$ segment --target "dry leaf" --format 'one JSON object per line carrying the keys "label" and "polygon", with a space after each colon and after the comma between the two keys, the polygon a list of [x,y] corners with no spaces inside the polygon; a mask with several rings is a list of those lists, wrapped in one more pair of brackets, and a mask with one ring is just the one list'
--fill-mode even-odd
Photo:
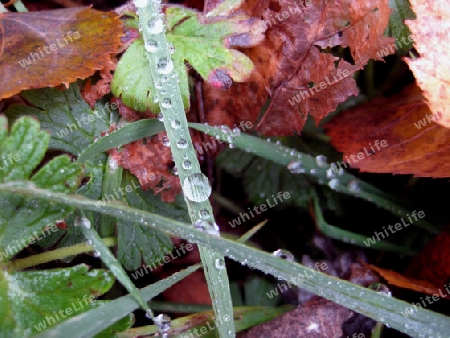
{"label": "dry leaf", "polygon": [[426,98],[430,109],[434,115],[442,114],[442,118],[436,122],[450,129],[450,69],[447,64],[450,57],[449,45],[450,47],[450,15],[449,4],[447,0],[410,0],[413,9],[417,16],[417,20],[407,20],[406,22],[410,29],[415,42],[414,45],[421,56],[417,59],[404,58],[414,74],[418,84],[424,92]]}
{"label": "dry leaf", "polygon": [[450,130],[443,127],[433,122],[433,115],[429,110],[420,89],[415,85],[410,85],[400,93],[390,98],[378,98],[340,114],[325,126],[326,133],[330,136],[332,145],[339,151],[344,153],[343,159],[348,164],[338,164],[342,167],[351,166],[365,172],[403,174],[412,174],[416,176],[435,177],[450,177]]}
{"label": "dry leaf", "polygon": [[122,32],[122,25],[115,13],[106,13],[84,7],[35,12],[17,13],[9,12],[0,14],[0,99],[12,96],[26,89],[58,86],[62,83],[68,84],[80,78],[87,78],[97,70],[103,69],[110,62],[110,54],[117,52]]}
{"label": "dry leaf", "polygon": [[[255,62],[255,69],[248,83],[235,84],[226,92],[218,91],[211,86],[205,84],[205,107],[208,112],[208,122],[215,125],[220,124],[232,125],[243,120],[254,122],[269,95],[272,103],[258,126],[259,130],[267,135],[289,135],[302,129],[309,112],[317,122],[349,97],[358,93],[352,74],[363,66],[370,58],[379,59],[377,53],[392,43],[393,39],[382,36],[387,25],[390,11],[386,0],[375,0],[360,2],[347,0],[341,1],[306,1],[283,0],[275,4],[267,0],[259,3],[247,2],[244,9],[253,16],[262,18],[259,26],[262,31],[268,26],[265,39],[259,46],[243,51]],[[356,65],[338,59],[327,53],[321,53],[319,49],[338,45],[349,46]],[[303,98],[293,98],[303,92]]]}

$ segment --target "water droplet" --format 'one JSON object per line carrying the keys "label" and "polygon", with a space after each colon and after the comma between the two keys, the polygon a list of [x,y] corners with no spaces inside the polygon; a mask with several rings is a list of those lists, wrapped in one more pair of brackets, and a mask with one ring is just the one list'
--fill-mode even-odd
{"label": "water droplet", "polygon": [[160,314],[154,318],[154,322],[158,328],[159,329],[160,333],[164,333],[168,332],[171,328],[171,319],[168,315],[164,314]]}
{"label": "water droplet", "polygon": [[91,246],[92,244],[92,240],[89,240],[89,239],[85,241],[85,244]]}
{"label": "water droplet", "polygon": [[172,105],[172,103],[170,98],[163,98],[161,102],[162,107],[165,108],[170,108]]}
{"label": "water droplet", "polygon": [[167,82],[169,79],[167,75],[162,75],[160,78],[162,82]]}
{"label": "water droplet", "polygon": [[148,31],[153,34],[158,34],[162,32],[164,28],[164,24],[161,18],[155,18],[148,20],[147,25]]}
{"label": "water droplet", "polygon": [[100,257],[101,255],[102,254],[98,251],[94,251],[93,256],[96,257]]}
{"label": "water droplet", "polygon": [[335,166],[332,165],[332,168],[331,168],[327,170],[326,169],[326,174],[327,178],[331,179],[331,178],[335,177],[335,171],[334,173]]}
{"label": "water droplet", "polygon": [[181,123],[177,120],[173,120],[172,122],[171,120],[171,124],[172,128],[177,129],[179,129],[181,127]]}
{"label": "water droplet", "polygon": [[187,148],[188,144],[186,140],[184,139],[179,139],[176,144],[178,148],[183,149]]}
{"label": "water droplet", "polygon": [[180,175],[179,174],[178,168],[176,167],[175,167],[172,169],[172,173],[176,176]]}
{"label": "water droplet", "polygon": [[331,179],[328,183],[328,185],[331,189],[336,190],[339,186],[339,180],[335,178]]}
{"label": "water droplet", "polygon": [[157,115],[157,119],[162,122],[164,118],[162,113],[160,113]]}
{"label": "water droplet", "polygon": [[158,49],[158,44],[156,40],[151,39],[147,41],[145,41],[145,48],[148,52],[153,53],[157,51]]}
{"label": "water droplet", "polygon": [[300,160],[293,160],[288,163],[287,168],[290,172],[294,174],[301,173],[305,173],[305,169],[303,168],[302,163]]}
{"label": "water droplet", "polygon": [[374,283],[370,285],[369,286],[368,288],[373,290],[379,293],[384,294],[390,297],[392,296],[392,293],[388,287],[382,283]]}
{"label": "water droplet", "polygon": [[281,249],[279,249],[273,252],[274,257],[275,256],[284,259],[288,261],[295,261],[294,256],[289,251]]}
{"label": "water droplet", "polygon": [[350,192],[355,193],[359,193],[361,190],[358,181],[354,180],[352,180],[348,182],[347,187],[348,188]]}
{"label": "water droplet", "polygon": [[207,177],[201,173],[195,173],[185,178],[183,184],[183,191],[187,198],[192,201],[197,202],[202,202],[208,200],[212,190]]}
{"label": "water droplet", "polygon": [[176,50],[176,49],[173,45],[173,44],[169,42],[168,45],[168,47],[170,54],[174,54]]}
{"label": "water droplet", "polygon": [[185,170],[188,170],[192,168],[192,163],[188,160],[184,160],[186,161],[183,161],[182,165]]}
{"label": "water droplet", "polygon": [[203,209],[199,211],[199,215],[201,219],[205,219],[209,218],[210,214],[208,210],[204,209]]}
{"label": "water droplet", "polygon": [[236,127],[232,130],[235,137],[236,136],[240,136],[241,134],[241,130],[237,127]]}
{"label": "water droplet", "polygon": [[316,174],[316,169],[312,168],[314,169],[310,169],[310,174],[314,174],[312,175]]}
{"label": "water droplet", "polygon": [[82,226],[88,229],[91,227],[91,223],[89,219],[85,217],[82,217],[76,220],[74,225],[77,226]]}
{"label": "water droplet", "polygon": [[327,166],[328,165],[327,161],[327,157],[323,155],[319,155],[315,157],[315,161],[317,165],[318,166],[322,168]]}
{"label": "water droplet", "polygon": [[147,0],[134,0],[134,5],[138,8],[145,8],[147,6],[148,2]]}
{"label": "water droplet", "polygon": [[156,103],[160,102],[159,101],[159,98],[156,96],[153,97],[153,102]]}
{"label": "water droplet", "polygon": [[215,260],[215,267],[218,269],[223,269],[225,268],[225,264],[224,259],[220,258],[219,258]]}
{"label": "water droplet", "polygon": [[230,149],[236,148],[236,145],[232,143],[228,143],[230,144],[228,145]]}
{"label": "water droplet", "polygon": [[145,316],[147,318],[151,319],[152,317],[152,313],[150,311],[146,311]]}
{"label": "water droplet", "polygon": [[164,136],[162,142],[164,146],[169,147],[170,147],[170,142],[167,136]]}
{"label": "water droplet", "polygon": [[167,57],[161,57],[157,62],[157,71],[161,74],[169,74],[173,69],[174,68],[173,63],[171,59]]}

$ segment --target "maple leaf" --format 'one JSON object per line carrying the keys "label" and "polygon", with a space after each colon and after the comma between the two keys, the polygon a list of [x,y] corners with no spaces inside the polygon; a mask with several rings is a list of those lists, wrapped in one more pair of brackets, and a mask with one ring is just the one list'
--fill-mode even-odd
{"label": "maple leaf", "polygon": [[450,24],[450,12],[448,9],[448,2],[443,0],[432,1],[432,7],[429,0],[411,0],[412,7],[417,15],[417,20],[408,20],[407,23],[413,34],[415,48],[420,53],[420,57],[416,59],[411,59],[405,58],[416,79],[418,84],[422,89],[427,100],[430,109],[435,116],[442,115],[436,122],[450,129],[450,73],[448,65],[447,66],[450,55],[448,48],[449,44]]}
{"label": "maple leaf", "polygon": [[[258,116],[262,106],[269,95],[271,99],[270,105],[257,129],[266,135],[290,135],[297,131],[301,131],[310,113],[317,123],[350,96],[359,94],[352,74],[363,67],[370,59],[381,60],[377,53],[387,47],[394,39],[382,36],[388,24],[390,10],[386,0],[376,0],[357,2],[348,0],[340,1],[324,1],[318,0],[302,2],[291,0],[283,0],[276,6],[269,6],[268,2],[256,5],[248,5],[249,11],[254,17],[263,17],[258,26],[262,28],[270,26],[266,32],[266,39],[259,45],[245,52],[255,63],[255,70],[247,83],[234,85],[228,92],[219,93],[211,86],[205,85],[205,108],[209,112],[208,121],[212,124],[232,124],[242,120],[254,121]],[[319,50],[340,45],[350,49],[355,65]],[[249,93],[245,98],[237,99],[242,92]]]}
{"label": "maple leaf", "polygon": [[84,7],[35,12],[17,13],[0,13],[0,99],[12,96],[26,89],[58,86],[62,83],[67,85],[81,78],[87,78],[97,70],[103,69],[110,62],[110,54],[117,52],[122,32],[121,24],[115,13],[105,13],[89,8]]}
{"label": "maple leaf", "polygon": [[[448,151],[450,136],[449,130],[433,122],[437,121],[428,108],[421,91],[416,85],[410,85],[400,93],[390,98],[378,98],[357,107],[337,116],[330,122],[324,126],[326,133],[330,136],[332,145],[338,150],[344,153],[344,158],[351,167],[358,168],[362,171],[378,173],[412,174],[416,176],[437,177],[450,177],[450,155]],[[361,152],[363,156],[358,156]]]}

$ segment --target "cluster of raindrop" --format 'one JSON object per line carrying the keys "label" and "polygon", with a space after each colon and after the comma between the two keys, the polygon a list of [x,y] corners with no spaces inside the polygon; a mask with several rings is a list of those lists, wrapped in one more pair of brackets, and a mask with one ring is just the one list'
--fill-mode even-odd
{"label": "cluster of raindrop", "polygon": [[162,338],[167,338],[169,337],[167,332],[171,329],[171,319],[168,315],[164,314],[161,314],[153,318],[155,324],[158,328],[159,333],[160,333]]}

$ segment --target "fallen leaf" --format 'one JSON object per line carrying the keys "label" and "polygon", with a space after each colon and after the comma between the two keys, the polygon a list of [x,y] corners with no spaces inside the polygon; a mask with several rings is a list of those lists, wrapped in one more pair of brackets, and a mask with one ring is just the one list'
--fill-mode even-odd
{"label": "fallen leaf", "polygon": [[363,263],[364,266],[376,272],[387,281],[388,284],[407,289],[432,295],[438,293],[438,287],[429,282],[425,280],[416,279],[409,277],[403,275],[394,271],[377,267],[369,264]]}
{"label": "fallen leaf", "polygon": [[79,79],[87,78],[97,70],[102,69],[109,64],[111,53],[115,53],[118,49],[122,32],[122,26],[116,14],[100,12],[90,8],[83,7],[34,12],[17,13],[9,12],[0,14],[0,99],[9,97],[26,89],[58,86],[62,83],[67,85]]}
{"label": "fallen leaf", "polygon": [[330,136],[332,145],[343,154],[345,164],[339,163],[340,168],[350,166],[359,169],[364,172],[405,174],[411,174],[422,177],[450,177],[450,154],[449,150],[450,130],[432,122],[437,120],[439,116],[433,116],[428,108],[421,91],[416,85],[409,85],[401,93],[389,98],[378,98],[357,107],[337,116],[330,122],[324,126],[326,133]]}
{"label": "fallen leaf", "polygon": [[437,236],[427,243],[427,245],[423,248],[419,254],[415,256],[404,273],[414,278],[426,280],[438,287],[441,287],[450,280],[450,233],[448,229],[442,232]]}
{"label": "fallen leaf", "polygon": [[[265,40],[257,46],[245,51],[255,64],[255,70],[247,83],[235,84],[226,92],[219,92],[209,85],[205,84],[205,109],[209,112],[208,121],[212,125],[226,124],[230,126],[243,120],[255,121],[269,95],[271,99],[270,105],[258,126],[258,130],[267,135],[289,135],[301,131],[309,113],[318,122],[350,96],[359,94],[352,74],[363,67],[369,59],[381,60],[377,53],[395,40],[382,35],[388,24],[390,10],[386,0],[375,0],[360,2],[347,0],[341,1],[323,1],[319,0],[307,1],[283,0],[277,3],[267,0],[259,3],[251,2],[245,3],[243,10],[261,19],[256,29],[263,31],[267,28]],[[350,48],[355,65],[319,50],[340,45]]]}
{"label": "fallen leaf", "polygon": [[[179,282],[175,284],[162,293],[167,301],[182,303],[193,304],[200,304],[211,305],[211,301],[207,285],[203,271],[196,271]],[[162,275],[161,273],[162,278],[168,277],[173,269],[168,269]],[[179,271],[179,268],[176,268],[175,271]]]}
{"label": "fallen leaf", "polygon": [[444,115],[436,122],[450,129],[450,71],[448,65],[448,60],[450,56],[449,46],[450,42],[450,11],[448,7],[448,1],[444,0],[410,0],[413,9],[417,16],[417,20],[407,20],[406,22],[413,34],[414,45],[421,57],[415,59],[405,58],[416,79],[418,84],[424,92],[426,98],[430,109],[435,115],[440,114]]}

